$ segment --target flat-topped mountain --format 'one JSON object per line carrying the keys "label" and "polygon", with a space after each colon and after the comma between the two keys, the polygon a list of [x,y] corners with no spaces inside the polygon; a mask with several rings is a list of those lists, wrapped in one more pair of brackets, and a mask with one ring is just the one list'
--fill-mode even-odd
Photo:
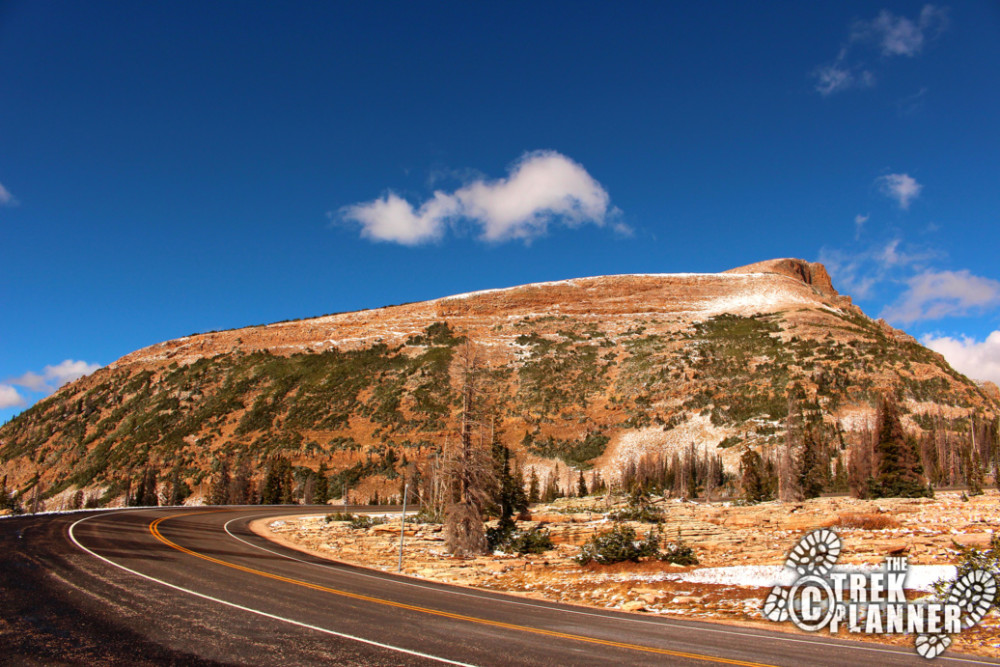
{"label": "flat-topped mountain", "polygon": [[671,454],[693,447],[720,458],[727,469],[735,471],[743,444],[766,450],[782,441],[790,391],[810,405],[844,446],[865,426],[880,392],[895,393],[913,430],[933,419],[994,418],[999,408],[995,387],[979,387],[905,333],[870,318],[835,290],[823,265],[795,259],[777,259],[713,274],[644,274],[579,278],[457,295],[423,302],[190,336],[142,348],[59,390],[0,429],[0,468],[14,487],[25,488],[36,475],[48,494],[99,488],[114,496],[145,467],[182,477],[198,493],[222,458],[248,458],[258,472],[264,459],[277,453],[290,458],[299,473],[325,463],[335,479],[357,489],[395,493],[401,458],[423,464],[456,434],[461,403],[456,361],[461,346],[472,344],[488,368],[493,433],[534,470],[594,469],[610,480],[645,453]]}

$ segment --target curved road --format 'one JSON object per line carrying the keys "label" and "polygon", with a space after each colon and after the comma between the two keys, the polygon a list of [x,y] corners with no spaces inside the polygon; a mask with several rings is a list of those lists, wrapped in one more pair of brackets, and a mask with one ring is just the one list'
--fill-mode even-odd
{"label": "curved road", "polygon": [[[424,582],[325,561],[276,545],[247,530],[252,519],[311,511],[288,507],[144,509],[0,520],[0,664],[351,665],[529,664],[546,665],[759,665],[928,664],[911,649],[588,609]],[[942,665],[999,663],[948,652],[936,660]]]}

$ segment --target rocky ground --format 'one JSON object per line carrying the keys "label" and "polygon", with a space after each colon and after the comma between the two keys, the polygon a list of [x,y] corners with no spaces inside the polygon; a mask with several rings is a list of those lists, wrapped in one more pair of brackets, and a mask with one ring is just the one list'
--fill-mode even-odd
{"label": "rocky ground", "polygon": [[[582,566],[571,560],[588,537],[610,526],[604,514],[623,503],[602,497],[563,500],[533,508],[532,521],[518,523],[526,527],[542,524],[549,530],[556,548],[540,555],[495,555],[468,559],[455,558],[446,552],[440,524],[407,523],[403,573],[416,577],[519,594],[552,601],[775,628],[760,615],[763,601],[788,552],[803,534],[818,527],[834,527],[845,543],[838,565],[880,565],[887,555],[905,555],[915,567],[907,586],[919,589],[948,571],[943,566],[957,563],[956,544],[985,548],[1000,525],[1000,495],[992,490],[963,502],[960,492],[939,492],[935,499],[882,499],[824,498],[795,503],[770,502],[744,508],[727,503],[701,503],[663,499],[656,502],[665,512],[664,534],[670,540],[680,539],[694,548],[699,564],[685,568],[656,561]],[[314,516],[271,520],[257,524],[254,529],[275,540],[330,559],[392,571],[397,568],[399,525],[398,519],[365,529],[351,528],[349,523]],[[995,607],[977,627],[964,631],[955,641],[955,649],[1000,658],[1000,615]],[[856,638],[912,645],[912,636],[852,636]],[[652,526],[633,523],[640,537]],[[911,597],[923,596],[927,591],[913,590]],[[789,622],[780,628],[794,630]]]}

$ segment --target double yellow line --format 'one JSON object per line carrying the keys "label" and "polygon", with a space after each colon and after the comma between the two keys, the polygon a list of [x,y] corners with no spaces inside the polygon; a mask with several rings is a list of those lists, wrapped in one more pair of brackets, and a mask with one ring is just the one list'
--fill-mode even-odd
{"label": "double yellow line", "polygon": [[454,620],[557,638],[674,657],[748,667],[771,667],[763,663],[750,662],[613,641],[508,623],[470,616],[373,597],[332,588],[251,568],[222,560],[184,547],[163,536],[159,528],[162,522],[179,517],[213,513],[221,510],[213,510],[205,512],[175,514],[160,518],[150,523],[149,530],[155,539],[171,548],[197,558],[232,569],[265,578],[355,600],[447,618]]}

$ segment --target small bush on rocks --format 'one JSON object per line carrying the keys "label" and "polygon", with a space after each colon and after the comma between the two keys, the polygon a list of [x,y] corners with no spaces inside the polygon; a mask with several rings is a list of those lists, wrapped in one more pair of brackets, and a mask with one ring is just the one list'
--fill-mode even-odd
{"label": "small bush on rocks", "polygon": [[897,519],[887,514],[871,513],[844,513],[839,515],[833,526],[843,528],[849,528],[867,530],[876,530],[898,528],[902,525]]}
{"label": "small bush on rocks", "polygon": [[638,562],[639,558],[655,556],[659,553],[658,544],[660,535],[655,531],[651,531],[644,540],[639,540],[633,527],[618,523],[611,528],[595,535],[582,547],[580,552],[574,559],[578,564],[585,565],[593,561],[602,564],[609,564],[626,561]]}
{"label": "small bush on rocks", "polygon": [[653,505],[651,495],[643,488],[638,488],[631,493],[626,507],[609,513],[608,519],[614,521],[634,521],[648,523],[661,523],[665,520],[663,510]]}
{"label": "small bush on rocks", "polygon": [[[955,579],[941,579],[933,584],[934,591],[940,600],[947,600],[958,580],[973,570],[988,572],[995,580],[1000,581],[1000,534],[994,533],[991,540],[989,549],[978,549],[974,547],[961,545],[953,541],[953,545],[958,552],[959,560]],[[995,598],[991,607],[997,608],[997,602]]]}
{"label": "small bush on rocks", "polygon": [[679,565],[694,565],[699,563],[696,557],[693,549],[678,538],[678,542],[672,542],[666,543],[658,558],[661,561]]}
{"label": "small bush on rocks", "polygon": [[386,519],[383,517],[376,517],[361,515],[352,518],[350,524],[350,528],[355,529],[366,529],[376,525],[380,525],[386,523]]}
{"label": "small bush on rocks", "polygon": [[554,547],[549,531],[540,526],[527,530],[517,530],[513,524],[506,524],[501,523],[498,527],[487,529],[486,533],[490,551],[509,553],[525,554],[532,553],[542,553]]}
{"label": "small bush on rocks", "polygon": [[579,554],[574,559],[578,564],[585,565],[591,562],[602,564],[611,564],[626,561],[638,562],[640,558],[655,558],[661,561],[679,565],[693,565],[698,563],[694,550],[679,538],[676,542],[667,542],[660,548],[662,536],[658,527],[651,530],[644,539],[639,539],[633,527],[617,522],[613,527],[592,537],[581,549]]}

